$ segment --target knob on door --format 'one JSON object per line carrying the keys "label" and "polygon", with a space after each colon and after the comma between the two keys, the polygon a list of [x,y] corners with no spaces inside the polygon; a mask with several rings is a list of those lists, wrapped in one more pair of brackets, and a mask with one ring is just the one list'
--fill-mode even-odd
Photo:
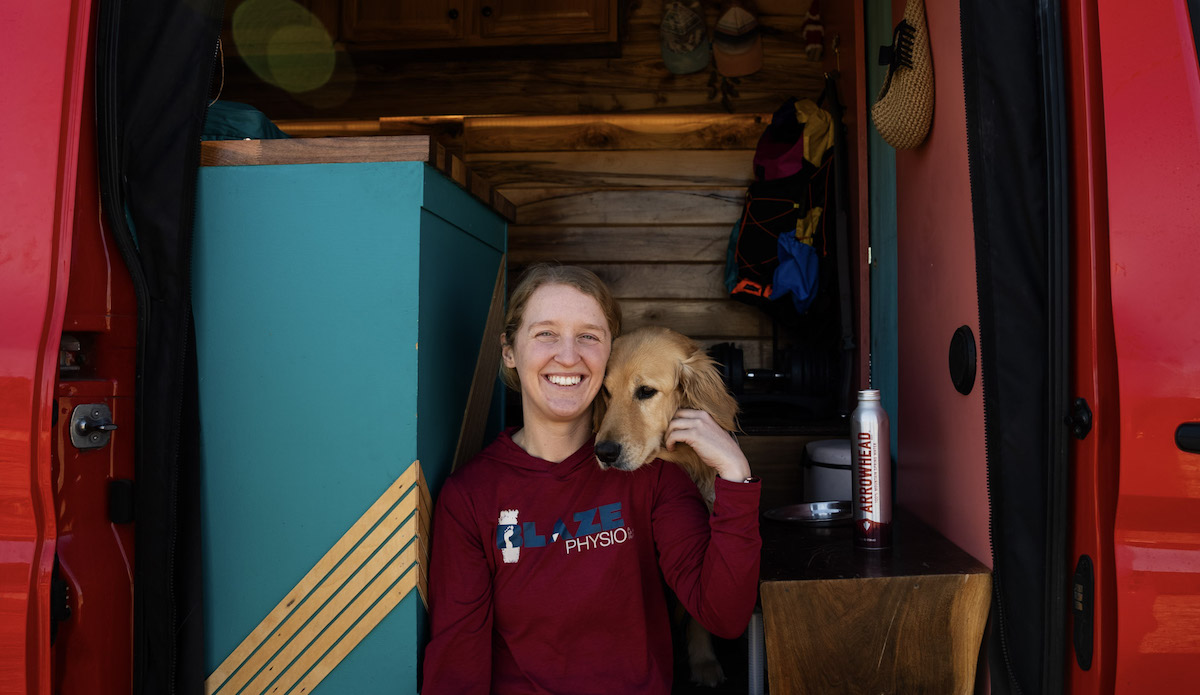
{"label": "knob on door", "polygon": [[493,12],[492,8],[489,6],[484,6],[481,10],[482,16],[487,17],[491,17]]}
{"label": "knob on door", "polygon": [[459,16],[459,10],[452,8],[447,13],[449,19],[453,20],[457,20]]}
{"label": "knob on door", "polygon": [[1175,433],[1175,441],[1178,448],[1183,451],[1189,453],[1200,454],[1200,422],[1186,422],[1179,425]]}

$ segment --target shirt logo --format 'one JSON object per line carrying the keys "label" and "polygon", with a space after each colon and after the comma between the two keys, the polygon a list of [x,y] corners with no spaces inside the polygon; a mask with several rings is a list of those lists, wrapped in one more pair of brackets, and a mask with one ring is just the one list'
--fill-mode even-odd
{"label": "shirt logo", "polygon": [[[520,529],[517,525],[517,518],[520,510],[504,510],[500,513],[497,537],[497,547],[501,549],[504,563],[515,563],[519,560],[521,540]],[[513,538],[514,534],[516,536],[515,544]]]}
{"label": "shirt logo", "polygon": [[626,527],[621,512],[621,503],[617,502],[570,514],[570,523],[560,519],[542,528],[552,528],[549,537],[540,533],[536,522],[518,522],[519,510],[513,509],[501,511],[498,521],[496,537],[496,547],[501,550],[503,562],[510,565],[519,561],[521,548],[542,548],[562,541],[567,555],[626,542],[632,535],[632,531]]}

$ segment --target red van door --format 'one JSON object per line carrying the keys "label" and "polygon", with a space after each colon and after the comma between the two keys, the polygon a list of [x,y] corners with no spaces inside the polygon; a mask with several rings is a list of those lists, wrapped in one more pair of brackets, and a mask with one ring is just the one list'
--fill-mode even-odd
{"label": "red van door", "polygon": [[0,206],[5,218],[0,227],[0,399],[0,690],[7,692],[50,693],[51,588],[57,536],[51,462],[57,356],[66,303],[77,176],[94,174],[77,170],[91,8],[90,0],[50,0],[41,3],[0,3],[0,34],[5,58],[0,62],[7,106],[0,110],[0,131],[4,140],[4,165],[0,167]]}
{"label": "red van door", "polygon": [[1188,14],[1198,4],[1184,0],[1149,3],[1103,0],[1098,5],[1107,179],[1108,252],[1120,411],[1118,492],[1113,536],[1117,617],[1115,691],[1129,693],[1193,691],[1200,674],[1200,300],[1200,92],[1194,23],[1200,18]]}

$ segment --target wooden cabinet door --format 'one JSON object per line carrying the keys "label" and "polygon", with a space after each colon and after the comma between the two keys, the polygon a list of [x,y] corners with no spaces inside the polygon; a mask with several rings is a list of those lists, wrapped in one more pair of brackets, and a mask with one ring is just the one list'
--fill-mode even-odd
{"label": "wooden cabinet door", "polygon": [[466,24],[466,11],[463,5],[469,0],[432,0],[408,1],[386,0],[345,0],[342,4],[343,16],[341,39],[350,43],[385,42],[395,45],[407,42],[422,43],[457,40],[463,37]]}
{"label": "wooden cabinet door", "polygon": [[616,0],[475,0],[478,4],[479,36],[484,40],[523,38],[542,43],[558,38],[575,41],[585,38],[589,40],[616,41]]}

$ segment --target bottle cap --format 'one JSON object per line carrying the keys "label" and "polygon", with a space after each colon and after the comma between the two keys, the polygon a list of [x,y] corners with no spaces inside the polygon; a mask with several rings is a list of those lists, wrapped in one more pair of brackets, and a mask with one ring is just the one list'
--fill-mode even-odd
{"label": "bottle cap", "polygon": [[880,390],[876,389],[866,389],[858,391],[858,400],[880,400]]}

